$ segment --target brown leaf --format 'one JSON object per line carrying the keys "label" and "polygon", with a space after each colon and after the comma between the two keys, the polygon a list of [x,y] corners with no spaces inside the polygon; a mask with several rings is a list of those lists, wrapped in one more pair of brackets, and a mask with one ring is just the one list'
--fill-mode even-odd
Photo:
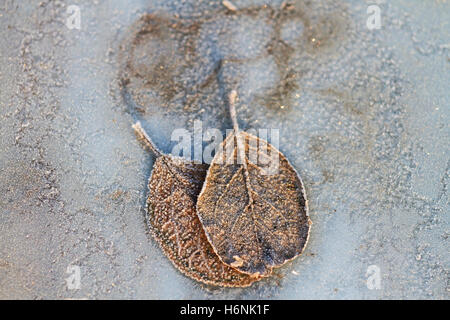
{"label": "brown leaf", "polygon": [[209,243],[196,213],[195,204],[206,174],[207,165],[194,163],[181,158],[163,154],[157,149],[143,130],[139,123],[133,126],[138,134],[145,140],[150,148],[157,156],[149,182],[149,195],[147,201],[148,219],[154,238],[160,245],[164,253],[172,262],[176,268],[189,277],[207,284],[229,287],[245,287],[260,279],[260,277],[253,277],[239,272],[221,262]]}
{"label": "brown leaf", "polygon": [[[235,129],[233,134],[229,135],[214,158],[208,170],[207,176],[197,202],[197,213],[209,240],[217,254],[224,263],[240,271],[251,275],[266,276],[275,268],[294,258],[302,252],[307,242],[311,223],[307,211],[307,202],[302,181],[285,156],[265,141],[238,129],[234,106],[230,106],[230,111]],[[269,154],[279,161],[277,172],[269,172],[264,164]],[[245,159],[240,164],[237,159]],[[232,101],[235,97],[235,93],[231,97]],[[232,154],[225,151],[232,150]]]}

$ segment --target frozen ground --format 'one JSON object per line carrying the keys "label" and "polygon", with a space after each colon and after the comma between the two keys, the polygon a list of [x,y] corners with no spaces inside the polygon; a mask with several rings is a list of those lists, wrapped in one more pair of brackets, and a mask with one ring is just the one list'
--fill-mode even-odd
{"label": "frozen ground", "polygon": [[[368,1],[310,1],[296,5],[295,14],[268,18],[279,10],[281,2],[271,1],[271,8],[263,7],[264,1],[235,1],[239,13],[230,16],[218,1],[39,1],[29,2],[5,0],[0,3],[0,81],[0,298],[54,298],[277,299],[346,298],[379,299],[405,298],[449,299],[449,166],[450,3],[445,0],[398,0],[380,4],[382,29],[369,30],[366,26]],[[280,128],[280,148],[301,175],[306,185],[313,225],[306,253],[280,270],[279,275],[244,289],[221,289],[200,285],[177,272],[148,234],[143,207],[153,158],[136,140],[130,124],[141,119],[155,141],[166,153],[171,151],[170,133],[176,128],[192,129],[193,120],[203,120],[204,128],[215,127],[223,131],[231,126],[222,97],[231,87],[237,87],[241,96],[238,112],[242,128]],[[142,26],[139,20],[146,13],[154,14],[149,22],[162,27],[163,33],[141,33],[145,40],[130,45]],[[70,3],[80,6],[81,30],[66,27],[66,8]],[[81,286],[77,291],[67,288],[68,266],[80,266]],[[175,38],[169,21],[176,16],[188,30]],[[172,54],[182,41],[187,41],[192,59]],[[367,286],[367,278],[374,278],[379,269],[380,287]],[[127,58],[135,62],[135,73],[125,69]]]}

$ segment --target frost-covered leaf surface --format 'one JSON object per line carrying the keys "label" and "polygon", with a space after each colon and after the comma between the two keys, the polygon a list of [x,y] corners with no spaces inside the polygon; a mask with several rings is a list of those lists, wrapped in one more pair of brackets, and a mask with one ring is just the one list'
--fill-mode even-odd
{"label": "frost-covered leaf surface", "polygon": [[[307,214],[307,200],[301,180],[287,159],[276,149],[265,141],[243,131],[229,135],[209,166],[205,181],[197,202],[197,213],[215,251],[225,263],[243,272],[250,274],[267,275],[272,272],[272,268],[280,266],[299,255],[303,250],[307,242],[310,229],[310,220]],[[277,162],[277,168],[273,168],[273,172],[268,172],[267,164],[271,162]],[[227,150],[231,151],[227,157]]]}

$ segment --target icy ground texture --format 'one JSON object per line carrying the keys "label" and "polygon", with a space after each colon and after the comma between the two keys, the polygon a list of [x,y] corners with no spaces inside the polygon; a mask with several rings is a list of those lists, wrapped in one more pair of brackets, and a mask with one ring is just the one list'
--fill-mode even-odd
{"label": "icy ground texture", "polygon": [[[344,298],[412,298],[449,299],[449,205],[448,201],[449,159],[449,63],[450,3],[443,1],[398,0],[380,4],[382,29],[369,31],[366,26],[368,1],[311,1],[297,6],[300,13],[285,19],[272,19],[261,1],[234,1],[246,14],[231,15],[216,1],[77,1],[81,10],[81,30],[66,28],[66,3],[59,1],[18,2],[7,0],[0,3],[0,81],[0,298],[252,298],[257,299]],[[203,120],[204,127],[231,128],[222,95],[233,87],[238,87],[241,97],[238,112],[242,128],[280,128],[280,148],[301,175],[306,185],[313,225],[306,253],[280,270],[279,275],[244,289],[220,289],[201,285],[180,274],[163,255],[149,235],[143,208],[153,157],[138,144],[130,125],[139,118],[160,148],[167,152],[171,150],[170,134],[174,128],[192,129],[194,119]],[[160,59],[177,42],[153,37],[134,50],[142,77],[151,77],[158,63],[172,68],[159,79],[151,78],[146,88],[132,76],[125,91],[121,86],[128,40],[135,34],[138,21],[146,13],[197,23],[197,31],[188,35],[196,59],[179,58],[174,65]],[[66,283],[68,265],[81,267],[81,288],[69,291]],[[368,267],[376,265],[380,272],[380,288],[367,287]],[[277,10],[282,2],[272,1],[271,6]]]}

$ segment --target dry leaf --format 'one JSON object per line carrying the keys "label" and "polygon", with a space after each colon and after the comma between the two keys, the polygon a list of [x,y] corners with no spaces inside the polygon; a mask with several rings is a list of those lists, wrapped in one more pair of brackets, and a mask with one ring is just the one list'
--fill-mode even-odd
{"label": "dry leaf", "polygon": [[230,287],[245,287],[260,279],[239,272],[221,262],[209,243],[196,213],[195,204],[206,174],[207,165],[194,163],[180,158],[162,154],[154,145],[138,123],[133,126],[140,136],[157,156],[149,182],[149,195],[147,201],[147,206],[149,222],[153,235],[165,254],[180,271],[189,277],[207,284]]}
{"label": "dry leaf", "polygon": [[[234,132],[222,144],[221,151],[216,154],[208,170],[205,182],[197,202],[197,213],[209,240],[217,254],[224,263],[242,272],[256,276],[267,276],[275,268],[294,258],[302,252],[307,242],[311,223],[307,211],[307,202],[302,182],[295,170],[284,156],[267,142],[245,132],[239,131],[233,101],[237,95],[233,93],[230,97],[230,111],[234,126]],[[258,163],[268,155],[276,155],[280,158],[277,173],[269,175],[263,165]],[[256,161],[249,161],[250,151],[257,153]],[[232,154],[226,151],[231,142]],[[245,160],[241,164],[236,160],[240,157]]]}

